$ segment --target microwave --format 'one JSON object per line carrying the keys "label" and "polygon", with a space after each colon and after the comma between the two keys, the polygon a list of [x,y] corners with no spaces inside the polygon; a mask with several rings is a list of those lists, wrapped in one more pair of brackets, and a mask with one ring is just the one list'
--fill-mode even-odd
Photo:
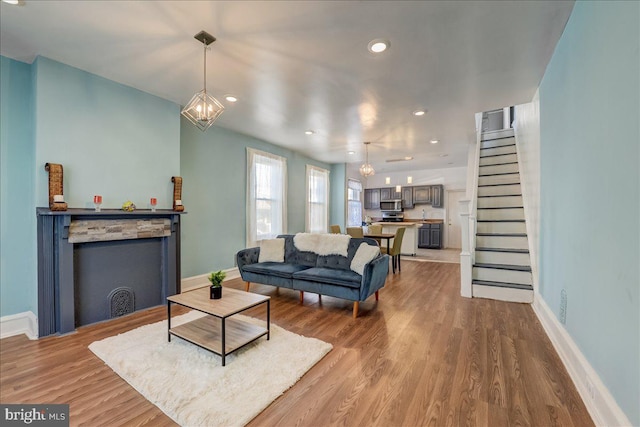
{"label": "microwave", "polygon": [[398,199],[393,199],[395,200],[384,200],[380,202],[380,210],[384,212],[402,212],[402,200]]}

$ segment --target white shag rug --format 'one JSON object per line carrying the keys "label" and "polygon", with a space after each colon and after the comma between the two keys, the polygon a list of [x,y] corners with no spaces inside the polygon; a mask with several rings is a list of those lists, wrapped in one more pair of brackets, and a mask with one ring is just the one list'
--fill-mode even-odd
{"label": "white shag rug", "polygon": [[[226,367],[221,367],[221,357],[175,336],[167,343],[167,320],[94,342],[88,348],[146,398],[181,426],[244,426],[297,381],[332,349],[332,345],[314,338],[304,337],[285,330],[271,323],[270,340],[263,337],[226,357]],[[202,317],[203,313],[192,311],[186,314],[172,318],[172,327]],[[235,317],[264,326],[264,321],[240,315]]]}
{"label": "white shag rug", "polygon": [[298,250],[315,253],[322,256],[333,255],[337,255],[348,256],[348,248],[351,237],[350,235],[334,234],[299,233],[298,233],[294,237],[294,244]]}

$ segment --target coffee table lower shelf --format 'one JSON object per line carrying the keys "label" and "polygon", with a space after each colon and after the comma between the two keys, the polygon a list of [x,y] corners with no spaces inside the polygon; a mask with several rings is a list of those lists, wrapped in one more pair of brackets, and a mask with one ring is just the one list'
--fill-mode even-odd
{"label": "coffee table lower shelf", "polygon": [[[222,330],[222,319],[211,316],[206,316],[169,329],[170,334],[177,336],[214,353],[221,356],[229,354],[237,350],[263,336],[269,335],[267,328],[251,324],[244,321],[228,317],[225,321],[224,333]],[[225,350],[223,354],[222,349],[223,336]]]}

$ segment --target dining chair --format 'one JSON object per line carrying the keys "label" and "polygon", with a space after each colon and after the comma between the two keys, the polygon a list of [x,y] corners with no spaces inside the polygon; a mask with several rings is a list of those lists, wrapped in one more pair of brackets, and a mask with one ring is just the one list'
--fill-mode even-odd
{"label": "dining chair", "polygon": [[371,234],[381,234],[382,232],[382,225],[369,225],[368,228],[368,233]]}
{"label": "dining chair", "polygon": [[340,225],[330,225],[330,233],[333,234],[341,234],[341,230]]}
{"label": "dining chair", "polygon": [[[393,245],[390,249],[388,255],[392,256],[392,269],[394,275],[397,266],[399,272],[401,271],[400,258],[400,254],[402,242],[405,230],[406,228],[402,227],[397,229],[396,233],[394,238]],[[386,247],[385,249],[384,247],[380,249],[382,253],[387,253]]]}
{"label": "dining chair", "polygon": [[362,227],[347,227],[347,235],[348,233],[351,237],[358,238],[362,238],[364,237],[364,233]]}

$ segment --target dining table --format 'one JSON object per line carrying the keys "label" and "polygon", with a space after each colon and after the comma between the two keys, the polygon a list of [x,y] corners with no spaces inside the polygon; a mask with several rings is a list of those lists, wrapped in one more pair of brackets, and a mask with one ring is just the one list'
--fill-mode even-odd
{"label": "dining table", "polygon": [[389,254],[390,248],[390,240],[394,238],[395,237],[395,233],[365,233],[363,237],[370,238],[384,240],[386,240],[386,244],[387,254]]}

